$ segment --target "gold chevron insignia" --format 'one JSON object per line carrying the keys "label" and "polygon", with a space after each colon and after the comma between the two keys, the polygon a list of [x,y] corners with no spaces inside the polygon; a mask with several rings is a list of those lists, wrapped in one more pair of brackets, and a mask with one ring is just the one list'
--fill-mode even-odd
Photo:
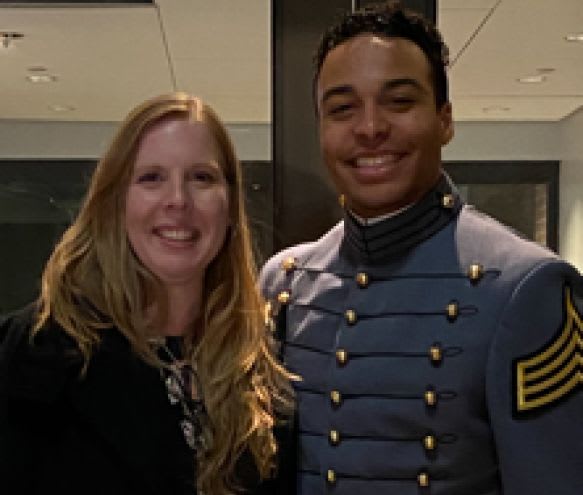
{"label": "gold chevron insignia", "polygon": [[516,364],[517,406],[518,412],[528,411],[551,403],[561,398],[573,390],[578,384],[583,383],[583,318],[578,312],[573,302],[570,288],[565,286],[565,293],[564,297],[565,311],[564,323],[556,338],[533,356],[526,359],[518,360]]}

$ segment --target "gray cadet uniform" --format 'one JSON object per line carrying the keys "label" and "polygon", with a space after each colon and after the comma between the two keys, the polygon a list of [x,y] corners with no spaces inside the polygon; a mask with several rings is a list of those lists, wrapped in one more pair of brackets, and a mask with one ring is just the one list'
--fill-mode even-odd
{"label": "gray cadet uniform", "polygon": [[289,248],[269,260],[262,273],[262,286],[270,303],[276,330],[283,337],[282,352],[286,365],[303,379],[296,384],[298,407],[298,493],[305,495],[331,494],[338,495],[479,495],[583,495],[583,393],[581,387],[583,280],[575,269],[546,250],[513,234],[505,226],[463,204],[445,176],[436,187],[414,207],[379,223],[363,227],[349,215],[318,241]]}

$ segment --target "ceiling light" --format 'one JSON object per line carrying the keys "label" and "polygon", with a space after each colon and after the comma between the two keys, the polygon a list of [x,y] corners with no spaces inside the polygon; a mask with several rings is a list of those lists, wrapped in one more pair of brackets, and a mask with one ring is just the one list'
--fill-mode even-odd
{"label": "ceiling light", "polygon": [[494,113],[498,112],[499,113],[506,112],[510,111],[510,107],[497,105],[492,105],[490,106],[484,107],[483,106],[482,111],[486,113]]}
{"label": "ceiling light", "polygon": [[571,42],[583,42],[583,33],[573,33],[566,36],[565,35],[565,40]]}
{"label": "ceiling light", "polygon": [[34,83],[44,83],[55,82],[57,79],[57,77],[53,75],[47,74],[31,74],[27,76],[26,77],[26,78],[29,82]]}
{"label": "ceiling light", "polygon": [[32,72],[36,73],[41,72],[46,72],[48,69],[46,67],[42,66],[32,66],[27,69],[29,71],[27,72]]}
{"label": "ceiling light", "polygon": [[526,84],[535,84],[544,82],[546,79],[545,75],[540,74],[536,74],[538,75],[533,75],[522,77],[517,79],[518,82]]}
{"label": "ceiling light", "polygon": [[550,67],[544,67],[542,68],[538,68],[536,69],[537,73],[542,74],[546,74],[554,72],[557,69]]}
{"label": "ceiling light", "polygon": [[7,49],[11,46],[13,41],[23,38],[24,36],[22,33],[9,31],[0,31],[0,49]]}
{"label": "ceiling light", "polygon": [[55,112],[61,113],[73,111],[77,108],[73,107],[75,106],[58,104],[54,104],[49,106],[49,109]]}

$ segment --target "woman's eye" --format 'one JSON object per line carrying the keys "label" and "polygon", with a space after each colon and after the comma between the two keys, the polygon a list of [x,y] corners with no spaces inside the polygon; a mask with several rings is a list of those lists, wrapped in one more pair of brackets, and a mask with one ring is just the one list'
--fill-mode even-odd
{"label": "woman's eye", "polygon": [[204,172],[200,171],[201,172],[197,172],[193,173],[193,179],[197,181],[204,182],[210,182],[214,180],[214,176],[208,172]]}
{"label": "woman's eye", "polygon": [[216,183],[219,179],[220,175],[220,171],[202,169],[200,170],[195,170],[191,171],[188,177],[191,180],[198,183],[209,184]]}
{"label": "woman's eye", "polygon": [[138,178],[137,182],[142,183],[155,182],[159,180],[161,180],[161,174],[158,172],[147,172],[138,176]]}

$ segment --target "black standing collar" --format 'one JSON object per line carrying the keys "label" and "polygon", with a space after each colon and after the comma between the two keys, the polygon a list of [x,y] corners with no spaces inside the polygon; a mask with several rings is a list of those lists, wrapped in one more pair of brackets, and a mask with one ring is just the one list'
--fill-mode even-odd
{"label": "black standing collar", "polygon": [[351,258],[367,263],[383,263],[408,250],[430,237],[441,229],[457,216],[463,203],[456,188],[446,174],[442,173],[437,185],[430,191],[417,203],[396,215],[370,225],[363,225],[346,209],[344,215],[345,232],[341,250]]}

